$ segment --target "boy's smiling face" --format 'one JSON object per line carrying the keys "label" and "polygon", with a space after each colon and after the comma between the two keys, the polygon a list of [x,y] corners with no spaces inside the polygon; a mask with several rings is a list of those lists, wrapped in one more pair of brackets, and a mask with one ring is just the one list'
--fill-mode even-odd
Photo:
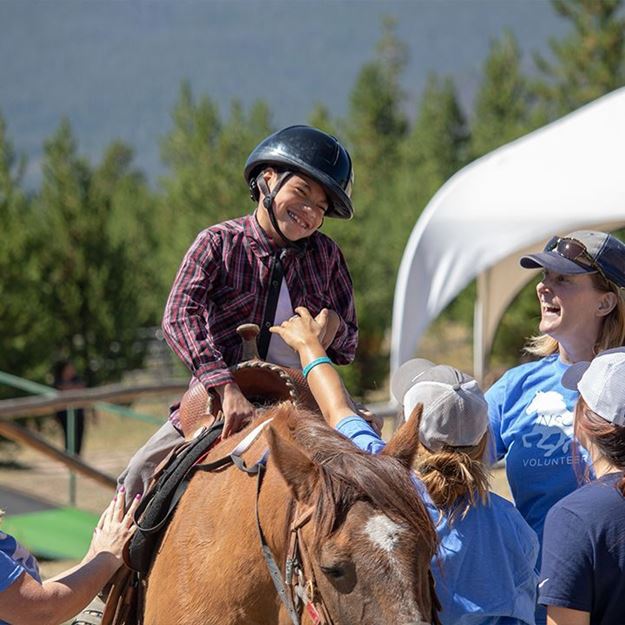
{"label": "boy's smiling face", "polygon": [[[293,242],[311,236],[322,225],[325,213],[329,206],[328,198],[322,186],[308,177],[300,174],[295,173],[290,176],[282,186],[274,199],[273,206],[274,213],[278,226],[286,238]],[[263,205],[261,195],[258,214],[259,223],[277,244],[284,245],[283,241],[272,225],[267,209]],[[264,175],[270,190],[273,189],[280,175],[269,168]]]}

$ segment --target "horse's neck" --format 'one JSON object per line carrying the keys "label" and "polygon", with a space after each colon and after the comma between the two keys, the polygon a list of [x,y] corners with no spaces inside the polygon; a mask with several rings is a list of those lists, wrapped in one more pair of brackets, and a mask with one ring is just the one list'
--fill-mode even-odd
{"label": "horse's neck", "polygon": [[[265,561],[257,555],[261,552],[256,521],[256,477],[231,466],[214,473],[199,473],[194,476],[181,502],[156,559],[149,581],[147,611],[152,615],[162,608],[172,619],[150,621],[158,625],[171,622],[220,622],[225,625],[277,623],[279,604]],[[279,567],[283,569],[287,549],[292,497],[286,484],[269,459],[258,501],[260,522],[268,545],[274,554]],[[262,435],[245,455],[248,466],[256,462],[268,445]],[[223,454],[232,449],[245,434],[225,440],[215,451]],[[171,579],[193,579],[192,587],[172,592]],[[191,599],[199,588],[211,589],[201,604]],[[196,606],[191,619],[187,606],[192,603]],[[160,599],[161,592],[166,599]]]}

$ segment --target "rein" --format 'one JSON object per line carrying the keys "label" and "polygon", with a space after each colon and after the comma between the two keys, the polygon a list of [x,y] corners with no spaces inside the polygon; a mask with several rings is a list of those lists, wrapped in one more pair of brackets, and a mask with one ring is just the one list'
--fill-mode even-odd
{"label": "rein", "polygon": [[248,467],[241,456],[251,445],[271,419],[258,425],[231,453],[229,457],[236,467],[248,474],[257,476],[255,513],[262,554],[264,558],[270,575],[279,597],[285,608],[293,625],[301,625],[301,614],[303,608],[315,625],[334,625],[330,615],[317,590],[317,585],[307,549],[301,535],[301,530],[312,518],[313,508],[309,507],[296,517],[290,525],[288,550],[286,559],[284,576],[266,540],[260,520],[259,507],[259,499],[269,450],[265,451],[259,461]]}
{"label": "rein", "polygon": [[[322,598],[318,592],[313,568],[310,561],[310,557],[304,541],[301,536],[301,530],[312,518],[313,508],[309,507],[292,522],[290,530],[289,550],[287,555],[285,576],[287,584],[291,591],[291,600],[299,609],[303,606],[314,625],[332,625],[333,621]],[[308,580],[305,576],[308,571]]]}

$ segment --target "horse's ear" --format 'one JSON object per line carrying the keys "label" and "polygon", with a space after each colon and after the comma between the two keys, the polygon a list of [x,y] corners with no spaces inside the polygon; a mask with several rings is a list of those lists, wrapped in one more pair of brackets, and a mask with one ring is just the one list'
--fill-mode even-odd
{"label": "horse's ear", "polygon": [[270,450],[270,457],[290,488],[297,501],[306,504],[311,504],[313,500],[313,494],[319,478],[317,467],[305,453],[295,444],[289,440],[272,424],[266,432]]}
{"label": "horse's ear", "polygon": [[419,403],[414,408],[408,420],[400,426],[382,452],[385,455],[392,456],[398,460],[409,469],[412,467],[419,445],[419,430],[423,409],[423,404]]}

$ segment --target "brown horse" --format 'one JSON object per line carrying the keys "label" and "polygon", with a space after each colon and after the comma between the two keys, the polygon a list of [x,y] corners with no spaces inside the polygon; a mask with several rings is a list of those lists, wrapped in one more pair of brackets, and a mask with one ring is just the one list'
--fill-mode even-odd
{"label": "brown horse", "polygon": [[[232,467],[216,473],[197,473],[192,480],[161,545],[149,575],[144,612],[145,625],[249,625],[286,624],[292,621],[274,586],[261,552],[255,509],[258,504],[259,521],[268,544],[284,572],[294,520],[299,517],[310,522],[300,524],[300,548],[307,561],[308,596],[313,593],[328,625],[419,625],[439,622],[436,617],[437,603],[428,566],[436,548],[436,533],[412,481],[409,469],[418,445],[418,414],[400,429],[380,456],[364,453],[319,418],[286,402],[268,410],[261,419],[274,419],[245,455],[251,464],[269,447],[267,469],[256,505],[256,478]],[[249,429],[215,447],[208,460],[227,454]],[[316,622],[305,609],[301,622]]]}

